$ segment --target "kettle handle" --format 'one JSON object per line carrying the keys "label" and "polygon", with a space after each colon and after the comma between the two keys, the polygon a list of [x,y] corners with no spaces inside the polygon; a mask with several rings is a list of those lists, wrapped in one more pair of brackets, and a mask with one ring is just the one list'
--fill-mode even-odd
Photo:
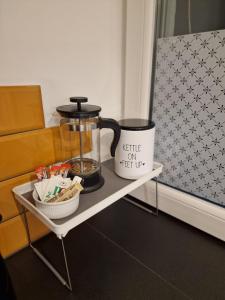
{"label": "kettle handle", "polygon": [[119,123],[116,120],[108,118],[99,118],[99,127],[100,129],[105,128],[109,128],[113,130],[114,132],[114,137],[111,146],[111,156],[114,157],[115,155],[115,151],[120,138],[121,131]]}

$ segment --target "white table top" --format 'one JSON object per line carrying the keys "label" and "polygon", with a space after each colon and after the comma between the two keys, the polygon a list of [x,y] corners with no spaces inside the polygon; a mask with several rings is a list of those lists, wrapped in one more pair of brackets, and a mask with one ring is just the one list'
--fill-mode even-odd
{"label": "white table top", "polygon": [[17,200],[30,211],[52,231],[56,234],[58,238],[64,237],[69,231],[113,203],[151,179],[158,176],[162,171],[162,164],[158,163],[154,163],[154,167],[153,171],[143,176],[136,180],[130,180],[121,178],[114,173],[114,160],[112,159],[102,163],[102,174],[105,180],[105,184],[98,190],[91,193],[80,195],[80,201],[78,209],[71,216],[56,220],[50,219],[39,210],[34,204],[32,193],[34,186],[34,182],[29,182],[13,188],[13,191]]}

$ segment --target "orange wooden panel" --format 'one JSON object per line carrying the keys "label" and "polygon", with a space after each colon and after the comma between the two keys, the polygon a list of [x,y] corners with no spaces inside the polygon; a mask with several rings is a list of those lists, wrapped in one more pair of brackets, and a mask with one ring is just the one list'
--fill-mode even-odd
{"label": "orange wooden panel", "polygon": [[[25,228],[24,219],[21,215],[0,224],[0,253],[5,257],[10,255],[27,246],[28,242]],[[48,229],[38,220],[32,215],[28,213],[29,226],[31,234],[32,240],[35,240],[48,233]]]}
{"label": "orange wooden panel", "polygon": [[35,129],[44,128],[44,118],[43,113],[41,93],[40,86],[1,86],[0,89],[0,136],[9,134],[31,130]]}
{"label": "orange wooden panel", "polygon": [[40,238],[48,233],[49,233],[49,229],[32,214],[29,212],[27,212],[27,215],[29,226],[31,236],[31,240],[34,241]]}
{"label": "orange wooden panel", "polygon": [[61,159],[60,139],[59,130],[56,126],[55,128],[49,128],[37,130],[5,136],[0,137],[0,181],[4,180],[30,172],[34,170],[38,166],[42,164],[50,164],[55,162]]}
{"label": "orange wooden panel", "polygon": [[[51,164],[55,162],[64,160],[76,156],[79,152],[79,136],[77,132],[73,132],[69,133],[68,147],[64,147],[62,152],[62,145],[59,127],[54,127],[52,128],[48,128],[37,130],[0,137],[0,181],[33,171],[38,166]],[[89,133],[83,135],[84,151],[87,152],[91,150],[91,137]]]}
{"label": "orange wooden panel", "polygon": [[13,253],[24,247],[27,243],[27,239],[24,224],[21,217],[19,216],[17,217],[7,221],[0,224],[0,251],[3,256],[4,257],[8,256]]}
{"label": "orange wooden panel", "polygon": [[12,188],[23,183],[36,179],[34,173],[29,173],[24,175],[23,175],[7,180],[0,182],[0,210],[2,217],[3,215],[3,220],[5,220],[13,217],[17,215],[21,212],[21,207],[18,202],[14,199],[14,195],[12,191]]}

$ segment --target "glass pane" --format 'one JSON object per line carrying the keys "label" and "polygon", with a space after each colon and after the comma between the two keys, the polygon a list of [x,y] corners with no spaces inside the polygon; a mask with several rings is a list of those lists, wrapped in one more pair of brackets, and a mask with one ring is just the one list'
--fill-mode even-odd
{"label": "glass pane", "polygon": [[157,33],[160,38],[156,39],[155,64],[155,73],[152,98],[153,104],[153,119],[156,125],[155,159],[164,164],[164,172],[160,178],[161,182],[220,205],[225,206],[225,108],[224,100],[225,90],[225,31],[225,21],[224,17],[225,5],[225,0],[158,0],[158,27]]}
{"label": "glass pane", "polygon": [[92,118],[63,120],[60,129],[61,131],[62,149],[64,160],[68,160],[72,165],[72,171],[77,174],[84,175],[89,175],[93,173],[99,169],[100,159],[100,141],[98,123],[98,117]]}

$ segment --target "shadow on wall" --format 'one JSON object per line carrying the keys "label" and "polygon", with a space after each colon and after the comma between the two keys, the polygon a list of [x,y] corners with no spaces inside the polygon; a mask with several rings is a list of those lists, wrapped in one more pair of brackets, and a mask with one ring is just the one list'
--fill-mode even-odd
{"label": "shadow on wall", "polygon": [[101,161],[105,161],[106,160],[112,158],[110,153],[110,149],[113,138],[113,134],[112,130],[105,129],[101,129],[101,151],[100,149],[101,157]]}

